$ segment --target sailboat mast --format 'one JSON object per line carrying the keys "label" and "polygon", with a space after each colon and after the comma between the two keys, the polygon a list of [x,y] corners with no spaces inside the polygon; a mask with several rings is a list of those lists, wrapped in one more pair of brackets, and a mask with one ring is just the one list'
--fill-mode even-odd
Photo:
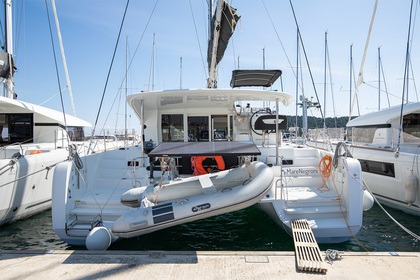
{"label": "sailboat mast", "polygon": [[351,117],[352,105],[352,76],[353,68],[352,70],[353,62],[353,58],[352,54],[353,44],[351,44],[350,47],[350,60],[349,81],[350,85],[349,86],[349,118]]}
{"label": "sailboat mast", "polygon": [[[222,15],[222,9],[224,1],[222,0],[218,0],[216,12],[215,22],[213,32],[214,37],[213,40],[213,44],[211,47],[211,58],[209,70],[209,75],[207,88],[217,88],[217,54],[220,32],[220,26]],[[210,26],[212,26],[211,23],[210,21]]]}
{"label": "sailboat mast", "polygon": [[12,0],[5,0],[5,20],[6,50],[8,57],[10,68],[9,66],[10,72],[8,77],[6,80],[6,97],[10,98],[14,98],[14,92],[13,69],[13,64],[12,60],[13,52],[13,46],[12,19]]}
{"label": "sailboat mast", "polygon": [[63,63],[65,74],[67,85],[68,90],[73,113],[74,116],[78,116],[76,114],[75,104],[74,103],[72,90],[69,73],[68,74],[68,69],[64,50],[60,27],[56,8],[55,1],[56,0],[51,0],[52,7],[56,26],[58,39]]}
{"label": "sailboat mast", "polygon": [[[126,36],[126,48],[125,53],[126,51],[125,60],[125,73],[126,71],[125,78],[125,100],[127,100],[128,88],[128,36]],[[128,137],[127,118],[127,102],[123,102],[125,103],[124,112],[125,119],[124,120],[124,143],[126,146]]]}
{"label": "sailboat mast", "polygon": [[323,103],[324,118],[323,122],[324,130],[326,127],[326,91],[327,85],[326,87],[327,79],[326,81],[327,67],[327,37],[328,33],[326,31],[324,37],[324,105]]}
{"label": "sailboat mast", "polygon": [[381,60],[380,47],[378,47],[378,111],[382,110],[381,109]]}

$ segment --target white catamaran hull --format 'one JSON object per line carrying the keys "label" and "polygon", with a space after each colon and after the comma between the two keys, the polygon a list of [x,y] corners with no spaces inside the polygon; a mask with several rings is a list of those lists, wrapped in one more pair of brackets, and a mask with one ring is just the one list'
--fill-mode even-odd
{"label": "white catamaran hull", "polygon": [[263,210],[275,221],[291,234],[292,220],[307,219],[316,239],[320,243],[338,243],[346,241],[355,236],[362,226],[363,216],[363,210],[368,210],[373,204],[373,199],[369,193],[362,188],[362,174],[360,166],[357,160],[340,156],[336,162],[336,167],[331,167],[329,176],[323,179],[323,175],[319,168],[319,163],[326,157],[333,160],[335,155],[314,149],[303,147],[299,149],[281,148],[281,154],[293,164],[273,167],[275,178],[273,186],[268,193],[266,197],[257,205]]}
{"label": "white catamaran hull", "polygon": [[35,153],[31,155],[31,151],[28,151],[27,155],[16,156],[11,159],[0,159],[0,166],[4,167],[1,171],[0,190],[1,188],[0,203],[0,224],[7,224],[19,219],[23,219],[35,214],[51,208],[51,190],[53,174],[51,169],[59,162],[66,160],[68,156],[68,151],[63,149],[49,151],[35,150]]}

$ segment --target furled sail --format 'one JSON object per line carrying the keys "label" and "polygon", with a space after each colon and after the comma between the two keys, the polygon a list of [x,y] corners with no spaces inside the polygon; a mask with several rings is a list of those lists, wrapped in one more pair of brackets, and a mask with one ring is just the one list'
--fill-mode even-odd
{"label": "furled sail", "polygon": [[[212,29],[211,35],[209,40],[208,55],[208,61],[209,69],[213,68],[211,64],[213,54],[216,55],[216,65],[220,62],[223,56],[228,44],[228,42],[233,33],[237,23],[240,18],[241,17],[237,14],[237,10],[225,2],[223,2],[222,14],[221,16],[220,23],[216,20],[217,12],[214,15],[211,22]],[[218,37],[216,53],[213,53],[214,39]],[[215,30],[219,32],[219,37],[214,35]]]}
{"label": "furled sail", "polygon": [[11,73],[10,68],[10,62],[13,64],[13,59],[11,57],[8,53],[3,50],[1,51],[0,52],[0,78],[8,78],[11,76],[9,75],[13,74],[16,69],[14,65],[13,65],[12,70],[12,73]]}
{"label": "furled sail", "polygon": [[[218,41],[218,45],[216,59],[217,65],[221,61],[228,44],[228,42],[233,33],[237,23],[240,18],[241,17],[237,14],[237,10],[225,2],[223,3],[222,16],[221,21],[218,28],[220,33]],[[212,33],[209,41],[208,56],[208,61],[210,65],[210,61],[211,62],[212,50],[211,46],[213,45],[214,35],[214,28],[212,29]],[[216,22],[216,13],[213,17],[211,25],[213,27]]]}

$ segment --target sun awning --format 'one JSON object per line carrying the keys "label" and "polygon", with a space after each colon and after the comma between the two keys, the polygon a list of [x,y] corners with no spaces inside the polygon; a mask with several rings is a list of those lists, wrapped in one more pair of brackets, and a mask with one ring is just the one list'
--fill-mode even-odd
{"label": "sun awning", "polygon": [[254,86],[271,87],[277,79],[281,76],[282,72],[281,70],[234,70],[232,72],[231,87],[236,88],[234,87]]}
{"label": "sun awning", "polygon": [[160,143],[157,147],[148,154],[149,157],[175,157],[187,155],[192,156],[200,156],[198,155],[207,156],[225,156],[234,155],[238,156],[245,155],[260,155],[261,153],[253,142],[220,141],[221,142],[164,142]]}

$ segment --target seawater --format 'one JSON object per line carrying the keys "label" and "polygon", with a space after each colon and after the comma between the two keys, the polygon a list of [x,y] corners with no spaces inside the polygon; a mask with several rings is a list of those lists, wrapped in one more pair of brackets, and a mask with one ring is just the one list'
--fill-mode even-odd
{"label": "seawater", "polygon": [[[294,246],[292,237],[276,224],[263,212],[254,206],[253,206],[246,209],[206,219],[177,226],[134,238],[124,239],[111,245],[109,250],[154,250],[187,251],[207,250],[212,251],[294,251]],[[420,252],[420,242],[406,233],[387,216],[380,207],[375,204],[373,208],[364,213],[364,222],[362,228],[356,236],[347,242],[336,244],[320,244],[320,250],[334,249],[342,251],[361,252]],[[0,227],[0,250],[85,250],[85,248],[70,246],[59,239],[55,234],[52,228],[51,211],[47,211],[30,218]],[[400,223],[418,235],[420,234],[420,228],[419,217],[407,214],[397,210],[386,208],[389,213]]]}

